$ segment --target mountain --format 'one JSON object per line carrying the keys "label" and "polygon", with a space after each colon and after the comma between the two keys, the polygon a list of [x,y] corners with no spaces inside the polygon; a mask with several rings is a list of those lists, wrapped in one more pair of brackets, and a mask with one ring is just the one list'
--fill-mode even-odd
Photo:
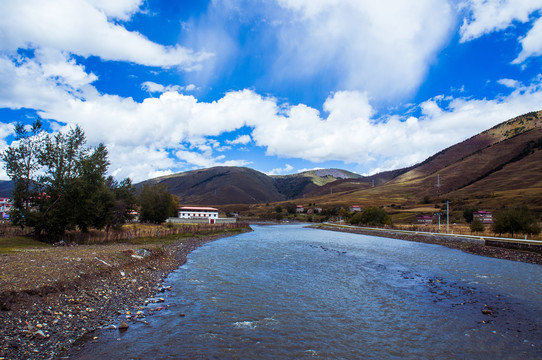
{"label": "mountain", "polygon": [[[387,206],[431,201],[436,202],[446,198],[451,199],[457,204],[464,204],[495,209],[504,205],[516,205],[525,204],[542,211],[542,133],[542,110],[516,117],[437,153],[421,163],[410,168],[399,170],[391,174],[386,181],[373,187],[367,183],[367,178],[356,184],[352,181],[340,181],[325,186],[306,196],[314,202],[325,203],[380,205]],[[326,187],[333,187],[333,192],[324,192]]]}
{"label": "mountain", "polygon": [[291,175],[273,176],[275,181],[275,185],[279,192],[290,199],[300,197],[318,189],[327,184],[344,179],[357,179],[363,176],[348,171],[337,169],[316,169]]}
{"label": "mountain", "polygon": [[136,185],[138,187],[148,184],[163,184],[167,185],[171,193],[177,196],[181,204],[202,205],[247,204],[263,203],[281,201],[287,198],[276,189],[272,178],[262,173],[252,169],[241,167],[214,167],[206,169],[196,170],[152,179]]}
{"label": "mountain", "polygon": [[360,178],[360,175],[343,170],[335,169],[322,169],[307,171],[298,174],[281,176],[269,176],[253,169],[240,167],[215,167],[170,175],[148,180],[136,185],[137,189],[146,184],[163,184],[167,185],[171,193],[178,197],[181,204],[217,205],[236,204],[253,204],[284,201],[290,199],[301,197],[305,194],[326,184],[341,179]]}

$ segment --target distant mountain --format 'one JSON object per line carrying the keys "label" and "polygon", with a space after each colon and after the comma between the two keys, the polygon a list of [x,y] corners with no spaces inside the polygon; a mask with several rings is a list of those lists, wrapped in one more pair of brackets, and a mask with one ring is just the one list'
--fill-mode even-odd
{"label": "distant mountain", "polygon": [[252,169],[241,167],[215,167],[211,168],[192,171],[152,179],[135,185],[140,188],[144,183],[155,184],[163,184],[167,185],[171,193],[177,196],[182,204],[203,205],[246,204],[251,204],[281,201],[287,198],[276,189],[272,178],[262,173]]}
{"label": "distant mountain", "polygon": [[0,180],[0,197],[11,197],[11,195],[13,188],[13,182],[11,181]]}
{"label": "distant mountain", "polygon": [[273,176],[275,181],[275,185],[280,193],[291,199],[300,197],[311,192],[315,191],[325,185],[343,179],[357,179],[363,176],[348,171],[337,169],[318,169],[302,172],[298,174],[277,176]]}

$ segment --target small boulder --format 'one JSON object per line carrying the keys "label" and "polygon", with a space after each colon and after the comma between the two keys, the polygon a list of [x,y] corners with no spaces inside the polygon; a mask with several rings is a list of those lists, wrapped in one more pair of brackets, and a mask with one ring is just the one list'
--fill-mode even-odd
{"label": "small boulder", "polygon": [[121,321],[118,327],[119,330],[124,331],[122,330],[126,330],[130,327],[129,326],[124,320],[122,321]]}

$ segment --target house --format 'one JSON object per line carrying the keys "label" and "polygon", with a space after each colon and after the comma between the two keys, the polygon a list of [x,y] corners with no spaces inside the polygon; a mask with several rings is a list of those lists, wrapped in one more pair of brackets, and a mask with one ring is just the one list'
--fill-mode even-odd
{"label": "house", "polygon": [[297,205],[296,208],[296,213],[302,213],[304,212],[304,208],[303,205]]}
{"label": "house", "polygon": [[417,223],[422,224],[432,224],[433,222],[433,217],[428,215],[419,215],[421,216],[417,216]]}
{"label": "house", "polygon": [[480,220],[482,224],[489,224],[493,223],[492,214],[492,212],[484,210],[480,210],[482,211],[473,212],[473,217],[474,219],[478,219]]}
{"label": "house", "polygon": [[182,207],[179,209],[178,216],[181,219],[208,219],[209,224],[214,224],[218,218],[219,210],[215,208],[209,207],[190,207]]}
{"label": "house", "polygon": [[360,206],[355,205],[351,205],[349,209],[351,213],[352,212],[361,212],[361,210]]}
{"label": "house", "polygon": [[10,219],[10,217],[9,213],[13,206],[13,202],[8,198],[0,197],[0,221],[2,222]]}
{"label": "house", "polygon": [[323,209],[320,207],[315,207],[314,209],[314,213],[322,213]]}

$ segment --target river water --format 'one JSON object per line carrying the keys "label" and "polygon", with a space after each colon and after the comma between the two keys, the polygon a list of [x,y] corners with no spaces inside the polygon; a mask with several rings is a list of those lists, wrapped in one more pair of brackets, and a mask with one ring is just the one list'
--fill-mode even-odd
{"label": "river water", "polygon": [[253,226],[254,232],[218,240],[201,247],[190,254],[187,263],[169,276],[165,283],[173,288],[164,294],[166,309],[146,318],[147,324],[137,323],[124,333],[114,330],[103,330],[98,342],[87,344],[79,359],[300,359],[311,358],[334,359],[531,359],[542,358],[542,266],[475,256],[441,246],[368,236],[309,229],[299,225],[276,226]]}

